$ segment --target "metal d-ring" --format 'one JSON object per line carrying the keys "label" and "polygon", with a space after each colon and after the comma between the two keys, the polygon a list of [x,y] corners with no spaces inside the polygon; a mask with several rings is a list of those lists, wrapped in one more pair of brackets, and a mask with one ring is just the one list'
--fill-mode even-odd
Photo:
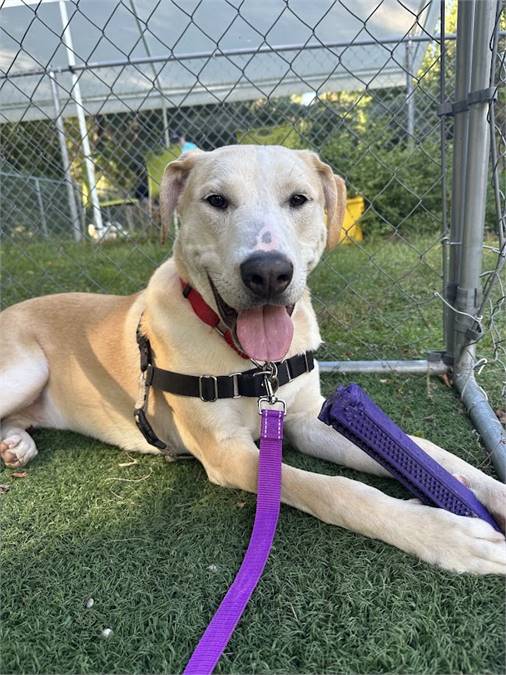
{"label": "metal d-ring", "polygon": [[[258,410],[258,414],[261,415],[263,410],[267,405],[274,406],[279,404],[284,415],[286,415],[286,402],[283,400],[273,396],[272,399],[268,396],[263,396],[258,398],[257,402]],[[263,406],[262,404],[266,404]]]}

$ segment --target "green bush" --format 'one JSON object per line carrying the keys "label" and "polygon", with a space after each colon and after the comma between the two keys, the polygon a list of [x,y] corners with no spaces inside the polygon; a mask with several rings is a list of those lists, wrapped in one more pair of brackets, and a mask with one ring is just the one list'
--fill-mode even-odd
{"label": "green bush", "polygon": [[162,177],[167,164],[177,159],[181,152],[180,145],[174,144],[167,148],[154,152],[154,151],[147,153],[146,158],[145,157],[148,179],[149,194],[151,198],[158,198],[159,194]]}
{"label": "green bush", "polygon": [[238,131],[236,135],[238,144],[250,144],[279,145],[293,149],[303,149],[305,145],[297,128],[291,124],[285,124],[285,125],[255,128],[245,131]]}
{"label": "green bush", "polygon": [[345,178],[350,196],[360,194],[366,199],[366,211],[361,222],[366,234],[405,234],[410,231],[427,232],[438,230],[441,217],[441,197],[439,151],[439,144],[433,140],[411,146],[404,141],[394,142],[384,124],[370,124],[364,133],[355,134],[345,131],[333,135],[321,149],[322,159],[330,164],[334,170]]}

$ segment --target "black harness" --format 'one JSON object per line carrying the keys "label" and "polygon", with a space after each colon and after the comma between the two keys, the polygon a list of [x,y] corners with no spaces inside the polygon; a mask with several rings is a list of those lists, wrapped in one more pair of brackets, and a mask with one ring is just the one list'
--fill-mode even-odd
{"label": "black harness", "polygon": [[134,410],[134,420],[147,442],[156,447],[171,460],[194,457],[190,454],[170,447],[157,437],[146,415],[150,387],[180,396],[198,397],[205,402],[213,402],[219,399],[232,399],[242,397],[258,398],[272,395],[279,387],[314,369],[313,352],[309,351],[279,362],[268,364],[268,368],[261,366],[245,371],[223,376],[206,375],[196,376],[183,374],[161,369],[154,366],[151,346],[148,338],[142,334],[140,321],[136,334],[140,355],[140,394]]}

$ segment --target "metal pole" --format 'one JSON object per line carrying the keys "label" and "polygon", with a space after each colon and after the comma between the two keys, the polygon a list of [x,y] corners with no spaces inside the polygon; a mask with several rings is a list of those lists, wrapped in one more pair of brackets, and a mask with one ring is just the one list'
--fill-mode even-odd
{"label": "metal pole", "polygon": [[[458,363],[463,351],[473,340],[472,333],[476,327],[473,318],[480,307],[482,252],[488,175],[490,130],[487,118],[489,106],[488,100],[470,105],[468,128],[467,157],[465,163],[465,185],[463,198],[455,205],[462,210],[456,216],[462,222],[462,245],[460,251],[459,280],[456,294],[455,305],[458,311],[465,314],[457,314],[455,321],[455,357]],[[496,2],[476,2],[474,21],[474,36],[472,52],[472,65],[470,87],[473,92],[486,89],[489,84],[491,61],[490,41],[494,23]]]}
{"label": "metal pole", "polygon": [[[446,298],[446,288],[448,280],[449,241],[448,204],[447,178],[448,174],[447,167],[447,126],[446,115],[440,114],[440,149],[442,214],[441,222],[442,264],[442,295]],[[442,107],[446,102],[446,0],[440,0],[440,30],[439,77],[439,100]],[[446,343],[448,333],[447,319],[448,311],[448,306],[443,304],[442,312],[443,328],[443,335]],[[443,357],[447,358],[446,353]]]}
{"label": "metal pole", "polygon": [[71,172],[71,166],[68,154],[64,122],[61,112],[61,106],[58,91],[56,75],[53,71],[49,71],[48,75],[50,80],[55,114],[55,124],[58,136],[67,193],[67,197],[71,221],[72,233],[75,241],[81,241],[82,235],[80,220],[76,205]]}
{"label": "metal pole", "polygon": [[[93,215],[95,226],[98,232],[102,232],[103,228],[102,218],[97,190],[94,164],[92,158],[84,110],[77,73],[71,70],[72,84],[72,95],[75,103],[81,138],[81,143],[89,186]],[[65,0],[59,0],[59,6],[63,30],[62,40],[65,45],[70,69],[76,65],[74,55],[72,39]]]}
{"label": "metal pole", "polygon": [[[452,185],[450,237],[449,248],[448,273],[445,296],[447,301],[451,307],[455,306],[458,282],[462,232],[462,220],[465,209],[464,201],[465,197],[466,164],[468,133],[468,122],[469,114],[466,110],[456,114],[455,118],[453,148]],[[456,51],[456,69],[455,96],[457,101],[464,100],[469,93],[474,25],[475,0],[460,0],[458,7],[458,17]],[[449,363],[453,363],[455,356],[454,348],[455,344],[455,312],[445,305],[446,319],[446,358]]]}
{"label": "metal pole", "polygon": [[76,181],[72,178],[72,185],[75,202],[76,203],[79,215],[80,231],[82,232],[86,232],[86,215],[85,208],[82,202],[82,194],[81,190]]}
{"label": "metal pole", "polygon": [[[148,57],[126,58],[107,61],[91,61],[84,64],[77,64],[71,67],[56,67],[52,70],[58,73],[126,66],[134,66],[152,63],[162,63],[179,62],[189,60],[200,60],[210,58],[221,58],[233,56],[243,56],[289,52],[298,52],[303,49],[309,51],[325,49],[329,50],[353,46],[355,48],[382,45],[398,45],[405,40],[404,35],[400,37],[383,40],[368,40],[348,42],[320,42],[313,44],[270,45],[265,47],[253,48],[224,49],[198,52],[162,55]],[[13,71],[8,74],[0,73],[0,80],[31,76],[44,75],[47,71],[42,68],[27,70]],[[409,38],[414,43],[432,42],[440,37],[436,35],[424,35],[418,36],[414,35]],[[450,34],[445,37],[449,40],[456,40],[456,35]],[[506,36],[506,31],[500,31],[499,36]]]}
{"label": "metal pole", "polygon": [[483,390],[477,383],[472,372],[469,376],[455,376],[455,385],[460,394],[461,398],[472,421],[490,455],[497,473],[502,481],[506,483],[506,433],[501,423],[493,411]]}
{"label": "metal pole", "polygon": [[[156,86],[160,95],[161,103],[162,117],[164,140],[166,149],[170,146],[170,141],[168,119],[166,102],[162,92],[162,88],[157,71],[153,62],[151,62],[151,67],[153,75],[153,82]],[[135,18],[142,42],[143,42],[144,48],[148,57],[152,57],[145,35],[145,33],[142,29],[141,22],[137,13],[134,0],[130,0],[131,10]]]}
{"label": "metal pole", "polygon": [[[463,196],[455,204],[457,221],[462,223],[462,240],[455,304],[458,313],[455,318],[455,336],[454,351],[455,357],[454,382],[477,430],[490,453],[500,477],[506,481],[506,435],[487,399],[486,394],[476,382],[474,374],[475,354],[475,343],[481,335],[480,317],[476,316],[480,307],[481,289],[481,275],[488,169],[490,131],[488,121],[489,101],[484,101],[470,105],[468,128],[467,154],[464,158],[466,170]],[[492,53],[490,43],[497,6],[495,2],[476,2],[474,16],[474,32],[472,48],[472,66],[469,90],[476,92],[486,89],[489,84]],[[459,11],[467,2],[460,0]]]}
{"label": "metal pole", "polygon": [[47,221],[45,215],[44,208],[40,186],[40,182],[38,178],[34,178],[35,185],[35,189],[41,220],[42,231],[45,238],[49,238],[48,237]]}
{"label": "metal pole", "polygon": [[432,360],[399,360],[355,361],[325,361],[319,362],[319,371],[323,373],[387,373],[425,374],[443,374],[448,371],[448,366],[440,360]]}
{"label": "metal pole", "polygon": [[409,37],[405,43],[405,59],[406,81],[406,94],[407,116],[407,141],[408,147],[412,148],[414,144],[415,111],[414,92],[412,72],[412,53],[413,45],[411,37]]}

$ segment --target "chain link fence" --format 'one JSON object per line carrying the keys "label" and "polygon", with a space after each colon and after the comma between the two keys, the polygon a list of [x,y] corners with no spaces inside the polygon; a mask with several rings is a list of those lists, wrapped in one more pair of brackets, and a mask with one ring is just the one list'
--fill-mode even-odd
{"label": "chain link fence", "polygon": [[[447,286],[453,248],[449,211],[453,186],[450,170],[454,157],[455,117],[442,115],[441,105],[455,100],[457,3],[413,0],[321,1],[277,0],[269,4],[253,0],[136,0],[36,2],[0,0],[0,46],[1,221],[4,253],[3,296],[5,304],[50,291],[136,292],[146,283],[152,270],[169,252],[159,246],[159,185],[163,168],[189,141],[205,151],[230,143],[263,143],[315,149],[347,182],[349,194],[347,230],[336,251],[326,256],[310,282],[325,341],[319,357],[336,369],[346,370],[346,361],[377,360],[376,369],[443,372],[447,367],[437,350],[445,351],[451,319],[458,311]],[[472,372],[480,372],[496,408],[506,386],[503,266],[505,254],[505,106],[490,104],[489,119],[493,129],[491,177],[496,180],[485,201],[483,256],[483,305],[472,315],[482,329]],[[491,88],[504,103],[505,57],[504,19],[499,10],[495,19]],[[393,363],[416,359],[409,368]]]}
{"label": "chain link fence", "polygon": [[[479,317],[486,316],[487,324],[486,329],[490,332],[492,348],[492,362],[498,365],[497,371],[501,380],[501,400],[506,401],[506,296],[504,271],[506,263],[506,85],[506,41],[503,29],[506,25],[505,7],[504,3],[498,3],[491,46],[492,52],[492,60],[490,84],[497,102],[491,105],[488,114],[490,129],[492,187],[497,226],[497,240],[490,245],[484,243],[484,252],[489,256],[487,268],[483,274],[483,294],[478,314]],[[483,361],[479,366],[485,365]]]}
{"label": "chain link fence", "polygon": [[[485,317],[486,324],[483,332],[489,333],[492,351],[491,362],[496,365],[496,370],[500,379],[500,394],[502,403],[506,402],[506,292],[505,288],[506,242],[506,65],[506,39],[502,30],[506,25],[506,20],[503,3],[498,6],[492,47],[493,55],[490,85],[498,102],[490,106],[488,117],[490,125],[492,190],[497,221],[497,239],[484,244],[484,253],[488,257],[486,270],[482,273],[483,283],[483,295],[478,313],[478,317]],[[479,368],[487,365],[486,355],[474,366]],[[502,422],[506,425],[506,417],[503,410],[498,413]]]}

